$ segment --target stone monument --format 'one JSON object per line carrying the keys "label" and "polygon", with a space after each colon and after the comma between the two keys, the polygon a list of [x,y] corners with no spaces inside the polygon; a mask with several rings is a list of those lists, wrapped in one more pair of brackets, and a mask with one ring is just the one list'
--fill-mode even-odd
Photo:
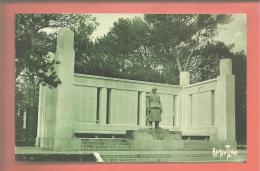
{"label": "stone monument", "polygon": [[[37,139],[36,146],[46,149],[59,151],[78,150],[105,149],[96,145],[90,144],[94,139],[102,144],[104,138],[111,143],[120,139],[124,139],[125,146],[131,150],[149,150],[153,147],[154,150],[168,150],[185,149],[188,144],[203,144],[196,147],[204,149],[205,142],[210,147],[224,146],[225,144],[236,145],[235,134],[235,92],[234,75],[232,75],[232,68],[231,59],[220,59],[220,74],[217,78],[190,85],[190,77],[188,72],[180,72],[180,85],[171,85],[121,79],[79,74],[74,74],[74,60],[75,56],[74,47],[74,37],[73,32],[66,28],[59,31],[57,41],[57,48],[54,58],[61,62],[55,68],[58,76],[62,82],[56,89],[50,89],[46,86],[40,85]],[[160,125],[161,129],[156,130],[147,128],[146,124],[146,95],[153,87],[157,87],[160,98],[163,111],[162,112]],[[113,145],[106,150],[112,149]],[[202,139],[207,141],[199,141]]]}

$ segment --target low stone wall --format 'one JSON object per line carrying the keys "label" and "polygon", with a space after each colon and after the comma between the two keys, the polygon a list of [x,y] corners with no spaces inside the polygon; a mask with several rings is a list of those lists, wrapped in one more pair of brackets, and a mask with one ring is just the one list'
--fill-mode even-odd
{"label": "low stone wall", "polygon": [[[194,84],[189,84],[189,81],[186,81],[186,84],[183,85],[183,90],[180,95],[182,99],[181,114],[182,119],[181,128],[183,135],[200,136],[210,136],[211,140],[226,141],[235,141],[235,78],[232,72],[232,64],[230,59],[221,59],[220,62],[220,75],[215,79],[209,80],[202,82]],[[187,72],[184,79],[189,80],[189,74]]]}
{"label": "low stone wall", "polygon": [[183,135],[189,135],[198,136],[207,135],[211,136],[215,134],[216,130],[215,125],[215,92],[217,84],[217,79],[214,79],[210,80],[190,85],[185,85],[183,89],[183,96],[185,103],[185,107],[183,113],[183,123],[182,127]]}
{"label": "low stone wall", "polygon": [[[146,109],[145,102],[147,93],[150,93],[153,87],[157,87],[158,91],[160,95],[163,109],[161,126],[171,128],[174,126],[174,114],[176,114],[176,100],[178,95],[181,90],[180,86],[152,83],[148,82],[119,79],[96,76],[88,75],[75,74],[73,85],[73,95],[72,99],[74,115],[74,120],[75,124],[89,124],[98,131],[105,130],[111,130],[117,125],[122,130],[126,130],[130,128],[143,127],[146,125]],[[87,132],[89,128],[84,130]]]}

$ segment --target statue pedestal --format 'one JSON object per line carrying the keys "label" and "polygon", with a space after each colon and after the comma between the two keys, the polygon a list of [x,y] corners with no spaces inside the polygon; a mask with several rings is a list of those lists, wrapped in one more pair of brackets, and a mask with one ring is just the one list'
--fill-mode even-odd
{"label": "statue pedestal", "polygon": [[180,131],[170,131],[166,129],[162,129],[160,128],[158,129],[147,129],[131,130],[127,130],[126,133],[126,137],[129,141],[130,144],[132,148],[132,150],[163,150],[161,151],[168,150],[179,150],[183,149],[183,145],[182,136]]}

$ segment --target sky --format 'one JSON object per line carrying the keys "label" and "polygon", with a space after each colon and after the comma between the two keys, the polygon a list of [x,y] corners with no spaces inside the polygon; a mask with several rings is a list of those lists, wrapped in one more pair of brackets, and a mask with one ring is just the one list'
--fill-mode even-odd
{"label": "sky", "polygon": [[[236,52],[243,50],[246,52],[246,44],[247,26],[246,15],[244,14],[235,14],[233,15],[232,16],[232,21],[228,24],[223,27],[219,27],[219,33],[216,38],[216,40],[219,40],[225,42],[226,44],[230,44],[234,43],[235,45],[233,51]],[[94,39],[103,35],[109,32],[110,28],[112,27],[114,22],[118,20],[120,18],[133,18],[137,16],[138,17],[143,17],[143,14],[105,14],[102,13],[98,14],[92,14],[93,17],[96,17],[97,20],[100,24],[93,34],[92,37]]]}

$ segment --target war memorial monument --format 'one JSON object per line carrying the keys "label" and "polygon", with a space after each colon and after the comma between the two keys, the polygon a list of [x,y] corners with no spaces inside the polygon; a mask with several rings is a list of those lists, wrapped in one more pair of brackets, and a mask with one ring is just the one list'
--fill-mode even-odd
{"label": "war memorial monument", "polygon": [[[65,27],[59,31],[57,41],[57,49],[55,54],[49,53],[50,57],[58,59],[61,63],[54,67],[58,76],[62,82],[56,89],[41,85],[39,94],[38,123],[36,147],[42,150],[44,154],[56,154],[64,158],[69,155],[78,155],[79,161],[100,162],[179,162],[228,161],[225,156],[219,157],[217,153],[213,155],[214,149],[231,150],[236,150],[235,129],[235,77],[232,73],[232,59],[221,59],[219,67],[220,73],[217,78],[193,84],[190,84],[190,77],[189,72],[180,72],[180,85],[163,84],[112,78],[74,73],[74,33]],[[161,103],[161,120],[158,127],[152,129],[147,117],[148,112],[147,99],[153,88],[156,88]],[[232,161],[243,162],[246,158],[238,152],[231,157]],[[41,161],[40,156],[27,155],[23,160],[36,161]],[[17,160],[21,160],[22,155],[17,154]],[[45,157],[45,161],[51,161],[51,157]]]}

